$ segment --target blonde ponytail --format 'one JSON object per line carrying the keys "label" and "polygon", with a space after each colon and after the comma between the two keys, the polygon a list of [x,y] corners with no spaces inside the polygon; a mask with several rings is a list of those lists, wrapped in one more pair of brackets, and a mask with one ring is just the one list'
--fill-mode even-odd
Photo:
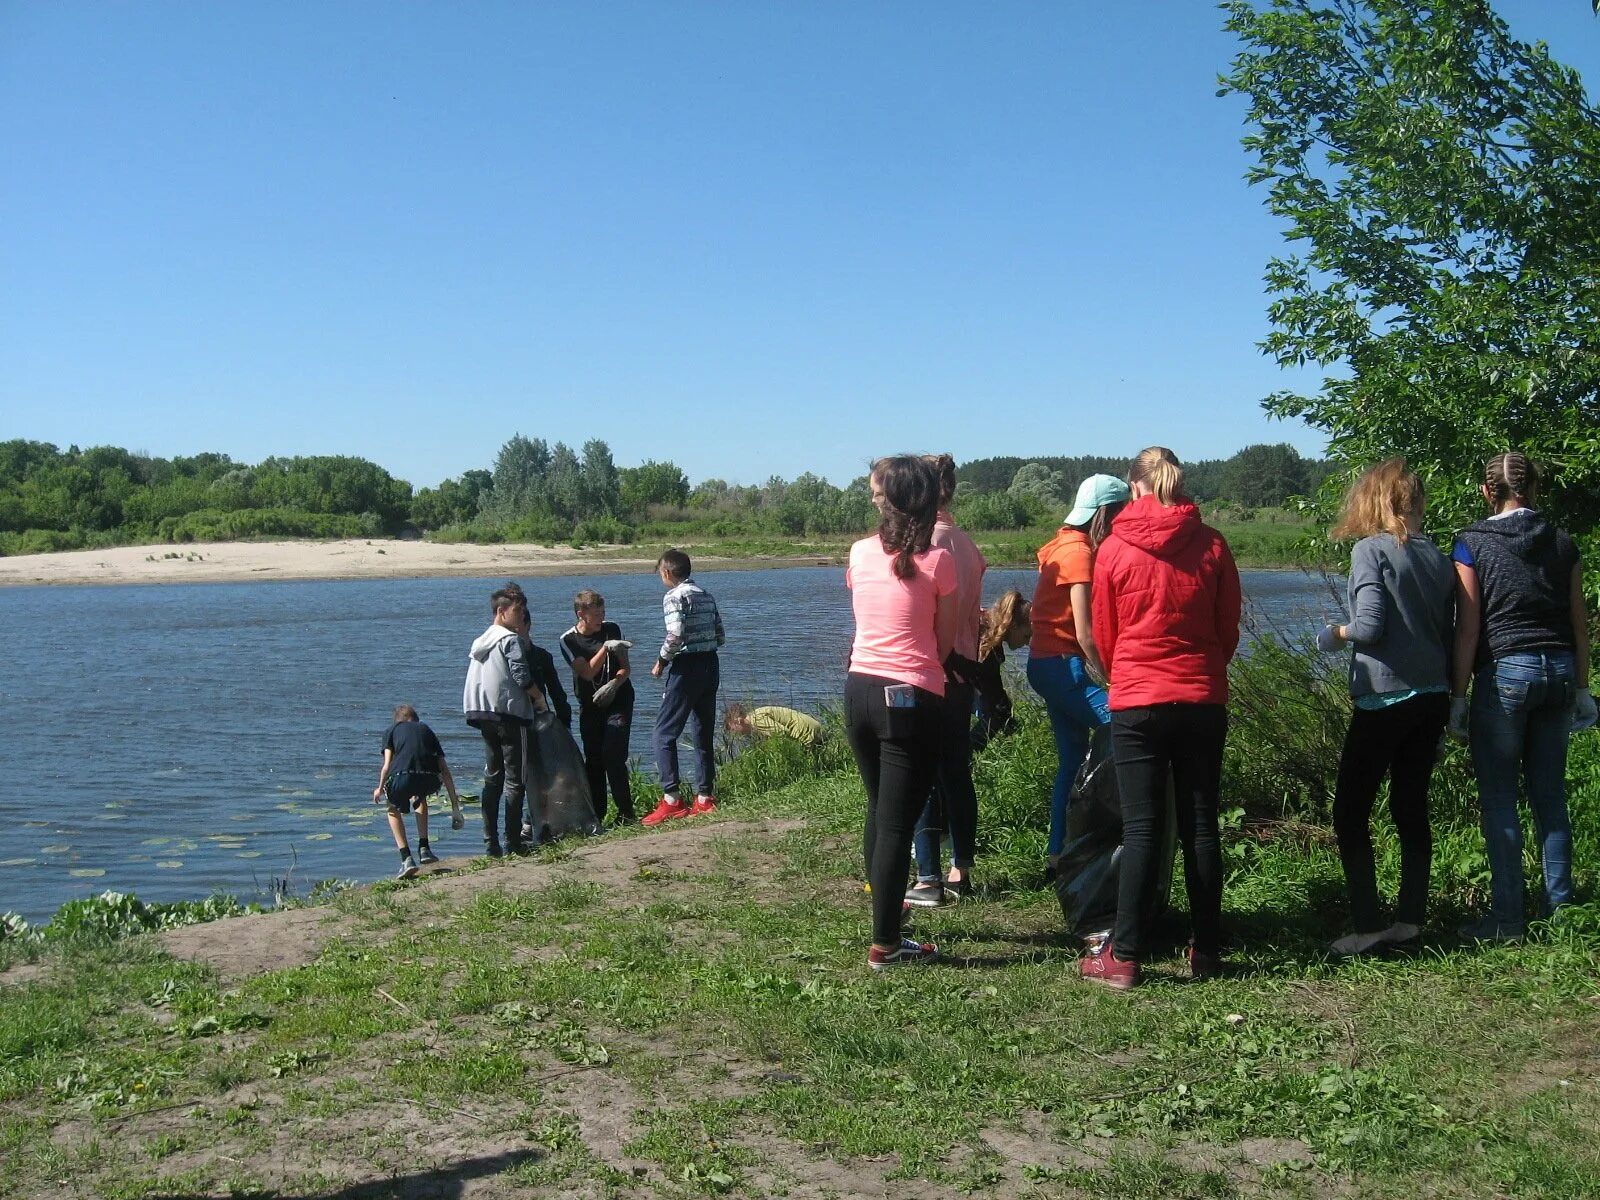
{"label": "blonde ponytail", "polygon": [[1160,446],[1153,446],[1142,450],[1129,466],[1128,480],[1130,484],[1142,483],[1151,490],[1162,505],[1170,506],[1183,495],[1184,473],[1178,458],[1171,450]]}

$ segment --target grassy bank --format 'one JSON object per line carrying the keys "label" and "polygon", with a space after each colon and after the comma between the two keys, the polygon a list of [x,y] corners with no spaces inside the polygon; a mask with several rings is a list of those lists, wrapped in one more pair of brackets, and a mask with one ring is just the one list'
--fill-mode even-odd
{"label": "grassy bank", "polygon": [[[938,966],[875,978],[864,965],[868,921],[858,878],[860,787],[837,740],[819,754],[771,742],[729,764],[721,814],[437,877],[343,893],[322,909],[321,946],[296,967],[222,975],[185,958],[205,935],[239,944],[282,913],[117,939],[93,927],[26,953],[35,977],[7,987],[0,1031],[0,1196],[420,1195],[677,1196],[1170,1196],[1589,1197],[1600,1193],[1600,909],[1583,906],[1518,946],[1477,950],[1439,933],[1410,958],[1331,962],[1323,948],[1343,927],[1339,868],[1324,823],[1329,762],[1315,747],[1341,717],[1311,719],[1318,664],[1292,657],[1243,680],[1228,774],[1227,918],[1244,970],[1235,978],[1190,985],[1179,970],[1180,924],[1148,987],[1122,996],[1079,983],[1053,894],[1041,885],[1043,807],[1054,756],[1038,712],[978,760],[985,829],[977,900],[916,918],[947,956]],[[1452,750],[1435,799],[1440,843],[1431,928],[1445,931],[1481,901],[1487,879],[1459,750]],[[1600,750],[1593,735],[1574,741],[1573,797],[1581,894],[1592,897],[1600,842]],[[1397,850],[1380,823],[1381,879],[1393,889]]]}

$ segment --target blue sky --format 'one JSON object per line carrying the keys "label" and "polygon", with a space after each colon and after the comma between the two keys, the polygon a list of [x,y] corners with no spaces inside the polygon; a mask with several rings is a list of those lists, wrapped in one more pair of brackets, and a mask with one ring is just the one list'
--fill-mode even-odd
{"label": "blue sky", "polygon": [[[1310,454],[1322,446],[1313,430],[1266,420],[1259,397],[1294,382],[1255,350],[1266,329],[1260,270],[1282,242],[1244,175],[1240,101],[1215,98],[1215,77],[1235,51],[1210,3],[492,3],[0,3],[0,435],[176,454],[219,449],[246,460],[291,453],[360,453],[420,486],[485,465],[512,432],[572,443],[605,438],[620,465],[669,457],[691,475],[749,482],[811,469],[843,483],[881,452],[948,449],[961,459],[997,454],[1122,453],[1159,440],[1188,458],[1223,456],[1250,442],[1288,440]],[[1523,0],[1498,6],[1520,37],[1543,40],[1591,80],[1600,74],[1600,27],[1585,0]]]}

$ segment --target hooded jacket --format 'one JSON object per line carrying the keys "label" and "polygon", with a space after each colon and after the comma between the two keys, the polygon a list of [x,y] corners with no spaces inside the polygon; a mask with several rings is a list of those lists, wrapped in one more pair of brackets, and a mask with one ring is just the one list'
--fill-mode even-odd
{"label": "hooded jacket", "polygon": [[1476,571],[1481,599],[1481,625],[1475,664],[1477,670],[1509,654],[1573,651],[1571,576],[1579,561],[1573,539],[1534,510],[1526,508],[1478,522],[1459,534],[1453,558]]}
{"label": "hooded jacket", "polygon": [[1096,554],[1092,587],[1092,626],[1097,649],[1110,674],[1110,709],[1116,711],[1169,703],[1226,704],[1228,697],[1227,667],[1238,645],[1242,600],[1238,572],[1227,543],[1218,532],[1204,524],[1194,503],[1181,496],[1172,506],[1163,506],[1154,496],[1145,496],[1128,505],[1114,520],[1111,532]]}
{"label": "hooded jacket", "polygon": [[511,719],[527,724],[532,722],[535,712],[526,690],[534,680],[518,634],[500,625],[492,625],[471,645],[463,698],[464,713],[469,725]]}

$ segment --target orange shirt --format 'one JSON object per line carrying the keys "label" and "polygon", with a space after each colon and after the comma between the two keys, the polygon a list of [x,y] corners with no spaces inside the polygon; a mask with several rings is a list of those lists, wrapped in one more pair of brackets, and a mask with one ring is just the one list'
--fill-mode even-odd
{"label": "orange shirt", "polygon": [[1082,650],[1077,638],[1070,596],[1071,585],[1092,582],[1093,553],[1086,530],[1071,526],[1063,526],[1055,538],[1038,550],[1039,575],[1031,608],[1032,638],[1030,644],[1030,657],[1081,656]]}

